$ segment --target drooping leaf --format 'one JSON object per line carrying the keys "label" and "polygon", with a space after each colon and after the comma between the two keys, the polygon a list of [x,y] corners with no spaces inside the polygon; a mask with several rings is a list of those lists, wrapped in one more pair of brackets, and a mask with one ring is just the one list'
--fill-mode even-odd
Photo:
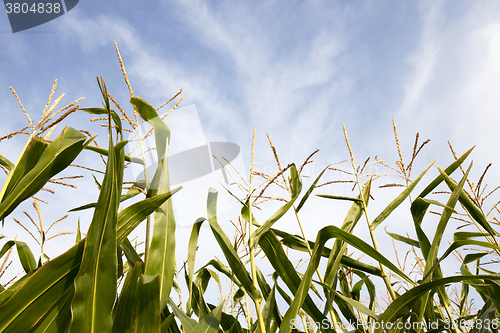
{"label": "drooping leaf", "polygon": [[[0,332],[26,332],[38,322],[40,318],[58,302],[62,294],[68,291],[68,288],[74,290],[73,281],[79,269],[85,244],[84,240],[74,246],[64,254],[48,262],[31,275],[24,279],[21,283],[15,284],[15,292],[0,307]],[[10,288],[0,294],[0,298],[5,293],[9,291]]]}
{"label": "drooping leaf", "polygon": [[[473,219],[480,224],[482,228],[488,232],[493,238],[498,234],[491,226],[487,219],[482,212],[472,201],[462,189],[460,193],[458,199]],[[444,171],[441,174],[449,188],[454,191],[457,185]]]}
{"label": "drooping leaf", "polygon": [[261,299],[262,297],[260,293],[254,285],[249,274],[232,245],[227,236],[220,227],[217,221],[217,213],[216,209],[217,201],[217,190],[210,188],[207,201],[207,209],[208,221],[215,237],[226,258],[226,259],[234,274],[241,283],[250,297],[256,301]]}
{"label": "drooping leaf", "polygon": [[434,164],[435,160],[429,164],[424,170],[405,190],[395,199],[375,218],[371,224],[371,228],[375,229],[393,212],[410,194],[411,192],[430,168]]}
{"label": "drooping leaf", "polygon": [[88,143],[85,136],[76,130],[67,126],[58,137],[49,146],[40,139],[33,139],[33,144],[28,147],[18,164],[10,174],[8,179],[2,190],[2,201],[0,205],[0,219],[4,219],[8,215],[23,201],[35,194],[46,184],[48,180],[69,166],[84,148]]}
{"label": "drooping leaf", "polygon": [[110,113],[111,113],[111,117],[116,126],[118,126],[119,130],[123,129],[122,128],[121,120],[119,116],[116,111],[108,109],[109,108],[79,108],[79,110],[83,111],[90,114],[101,115],[106,115],[106,116]]}
{"label": "drooping leaf", "polygon": [[4,156],[0,155],[0,165],[4,166],[6,169],[10,171],[14,166],[14,164],[6,158]]}
{"label": "drooping leaf", "polygon": [[15,245],[18,253],[18,256],[22,266],[26,273],[28,273],[33,270],[37,268],[36,261],[33,254],[30,249],[26,243],[19,241],[11,240],[6,242],[0,251],[0,258]]}
{"label": "drooping leaf", "polygon": [[16,246],[19,258],[23,267],[26,273],[30,272],[32,270],[37,269],[37,266],[36,261],[32,252],[26,243],[18,241],[16,241]]}
{"label": "drooping leaf", "polygon": [[48,145],[42,138],[31,137],[25,146],[23,150],[16,163],[11,168],[8,177],[3,186],[0,196],[0,202],[4,201],[5,197],[9,195],[19,182],[37,163]]}
{"label": "drooping leaf", "polygon": [[[85,147],[86,150],[89,150],[100,154],[104,156],[108,156],[108,150],[98,147],[88,145],[88,146]],[[144,163],[141,158],[131,156],[129,155],[125,155],[125,161],[143,165]]]}
{"label": "drooping leaf", "polygon": [[118,214],[117,239],[118,244],[122,242],[134,229],[152,213],[160,207],[176,193],[183,188],[179,187],[167,193],[161,194],[145,199],[127,207]]}
{"label": "drooping leaf", "polygon": [[419,248],[420,247],[420,243],[417,241],[413,239],[406,237],[393,233],[387,232],[386,230],[386,233],[394,239],[415,247]]}
{"label": "drooping leaf", "polygon": [[271,228],[279,219],[285,215],[298,197],[298,193],[295,197],[279,209],[256,230],[251,236],[252,242],[253,244],[257,244],[259,240],[259,238]]}

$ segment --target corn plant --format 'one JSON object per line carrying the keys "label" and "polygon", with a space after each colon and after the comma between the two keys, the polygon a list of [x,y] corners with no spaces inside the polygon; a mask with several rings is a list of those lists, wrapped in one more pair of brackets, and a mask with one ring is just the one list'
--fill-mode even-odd
{"label": "corn plant", "polygon": [[[26,243],[16,239],[7,241],[0,251],[2,274],[7,268],[6,262],[15,246],[25,274],[0,292],[0,332],[261,332],[374,332],[497,332],[500,295],[500,273],[485,268],[485,258],[496,264],[500,251],[496,226],[500,223],[491,213],[498,208],[498,202],[485,214],[484,202],[496,189],[485,195],[485,186],[481,187],[484,176],[475,184],[469,178],[472,162],[466,170],[463,166],[473,149],[458,156],[450,145],[455,160],[443,169],[431,162],[413,180],[411,173],[415,158],[428,141],[419,145],[417,135],[410,163],[405,165],[395,123],[394,130],[399,158],[395,168],[378,158],[372,163],[391,168],[404,183],[381,185],[404,188],[374,219],[369,207],[376,183],[383,175],[363,173],[371,164],[357,165],[345,126],[343,127],[351,169],[341,171],[349,176],[355,194],[351,196],[317,194],[319,188],[337,182],[321,180],[332,170],[340,170],[332,164],[323,169],[308,186],[304,186],[305,168],[317,151],[300,164],[290,163],[283,167],[269,135],[268,140],[278,169],[274,175],[254,170],[255,130],[249,179],[233,180],[247,195],[239,197],[229,191],[242,208],[231,229],[222,229],[217,212],[218,192],[207,188],[207,213],[194,222],[188,245],[187,262],[181,266],[175,259],[175,221],[171,197],[182,188],[170,189],[168,166],[170,131],[154,107],[134,94],[117,48],[120,63],[129,92],[133,116],[129,116],[108,91],[102,78],[97,80],[103,99],[103,107],[80,108],[77,100],[62,110],[68,110],[56,121],[49,123],[56,114],[50,103],[54,87],[40,122],[35,126],[18,99],[30,126],[5,137],[23,133],[28,135],[28,142],[15,163],[0,155],[0,163],[8,175],[0,193],[0,217],[4,223],[11,223],[10,214],[24,201],[34,197],[39,223],[26,214],[40,235],[40,241],[25,227],[41,246],[39,263]],[[44,255],[43,247],[47,238],[35,195],[49,182],[61,182],[55,176],[68,167],[84,149],[106,157],[106,168],[96,201],[71,210],[94,209],[92,220],[84,238],[78,227],[76,244],[58,257],[50,259]],[[411,203],[405,223],[411,227],[406,236],[387,231],[386,239],[400,242],[399,249],[409,247],[418,273],[388,259],[375,232],[404,201]],[[326,206],[340,200],[352,203],[343,220],[326,221],[314,240],[307,239],[303,208],[311,200],[322,200]],[[95,137],[67,126],[54,141],[48,140],[57,125],[76,109],[99,116],[108,128],[108,149],[94,146]],[[198,242],[207,230],[201,228],[205,222],[208,226],[224,256],[199,265],[196,261]],[[146,171],[142,141],[149,135],[155,136],[158,165],[150,180]],[[144,164],[145,180],[125,189],[124,170],[126,162]],[[123,148],[134,143],[123,140],[123,130],[136,132],[141,156],[126,155]],[[144,254],[130,241],[129,236],[145,220]],[[443,264],[449,262],[450,253],[459,257],[458,274],[448,276],[443,273]],[[290,217],[299,226],[299,236],[278,228],[277,222]],[[443,235],[454,219],[466,223],[455,230],[452,244],[443,244]],[[255,213],[270,201],[281,202],[280,207],[263,220]],[[214,302],[208,284],[229,285],[230,291]],[[424,231],[431,212],[440,216],[432,234]],[[478,312],[471,309],[472,289],[481,298]],[[446,203],[432,196],[439,186],[445,187]],[[426,187],[419,183],[434,169],[436,177]],[[302,256],[304,269],[294,264],[291,253]],[[268,195],[270,187],[279,187],[284,197]],[[140,122],[150,123],[151,133],[140,133]],[[361,227],[368,231],[370,242],[358,237]],[[187,300],[182,302],[181,280],[188,291]],[[143,199],[128,205],[126,200],[141,195]],[[353,257],[353,250],[363,255],[364,261]],[[411,198],[418,185],[423,187],[420,193]],[[472,247],[465,256],[459,251]],[[257,178],[264,180],[256,186]],[[112,102],[120,112],[113,110]]]}

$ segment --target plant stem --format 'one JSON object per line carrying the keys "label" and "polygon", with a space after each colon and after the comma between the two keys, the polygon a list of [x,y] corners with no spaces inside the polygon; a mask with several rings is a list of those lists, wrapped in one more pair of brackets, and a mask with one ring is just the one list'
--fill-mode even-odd
{"label": "plant stem", "polygon": [[[373,245],[375,250],[380,253],[377,241],[374,233],[374,229],[371,225],[368,213],[365,199],[363,193],[361,184],[359,180],[358,170],[356,169],[356,165],[353,153],[348,138],[345,126],[343,123],[343,130],[347,146],[350,154],[351,162],[356,179],[357,184],[359,189],[362,202],[363,210],[364,210],[367,223]],[[380,262],[379,264],[383,280],[391,296],[392,300],[396,300],[396,295],[388,278],[384,267]]]}
{"label": "plant stem", "polygon": [[[338,324],[337,326],[337,321],[335,315],[333,311],[333,304],[330,296],[330,292],[325,292],[325,293],[327,300],[330,315],[332,319],[332,322],[334,327],[334,331],[337,332]],[[297,212],[295,208],[295,204],[293,204],[293,207],[297,221],[298,223],[304,240],[309,254],[312,259],[312,251],[310,247],[309,243],[306,237],[305,232]],[[321,283],[325,283],[322,275],[319,269],[317,267],[316,272]]]}
{"label": "plant stem", "polygon": [[[377,241],[374,233],[374,229],[371,225],[364,196],[363,193],[358,174],[355,169],[356,180],[360,193],[363,209],[365,211],[365,215],[372,242],[375,250],[380,253]],[[391,296],[392,300],[395,300],[397,297],[391,285],[384,267],[380,262],[379,264],[383,280]]]}
{"label": "plant stem", "polygon": [[[254,250],[254,244],[252,238],[252,213],[251,209],[252,205],[251,199],[252,191],[252,185],[254,170],[254,157],[255,147],[256,131],[256,127],[253,134],[252,149],[251,168],[250,172],[249,191],[249,208],[249,231],[248,235],[249,253],[251,264],[251,268],[252,280],[254,285],[257,290],[258,288],[258,283],[257,279],[255,259]],[[265,326],[261,309],[262,300],[254,300],[256,309],[259,323],[260,327],[262,333],[266,333]]]}
{"label": "plant stem", "polygon": [[252,324],[251,325],[250,310],[248,303],[248,297],[246,291],[245,293],[245,298],[246,314],[246,318],[248,327],[248,331],[250,332]]}

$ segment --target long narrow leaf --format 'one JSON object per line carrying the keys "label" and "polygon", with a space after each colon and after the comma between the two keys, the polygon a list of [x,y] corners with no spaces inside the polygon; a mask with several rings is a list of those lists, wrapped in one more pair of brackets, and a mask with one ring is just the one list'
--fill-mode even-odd
{"label": "long narrow leaf", "polygon": [[[442,278],[431,281],[418,286],[411,289],[393,301],[379,317],[379,323],[386,323],[393,322],[402,316],[402,311],[406,309],[414,302],[426,293],[437,288],[448,284],[460,282],[465,282],[478,279],[500,280],[500,275],[477,275],[469,276],[459,275],[450,277]],[[378,327],[375,327],[374,333],[382,333],[384,326],[379,324]]]}
{"label": "long narrow leaf", "polygon": [[0,205],[0,219],[4,219],[8,215],[23,201],[35,194],[45,185],[47,181],[70,165],[88,143],[85,136],[76,130],[67,126],[58,137],[49,145],[45,148],[34,166],[26,169],[27,172],[22,174],[19,179],[12,188],[7,189],[3,195],[3,199]]}
{"label": "long narrow leaf", "polygon": [[[119,198],[122,180],[122,174],[124,159],[122,154],[116,154],[112,138],[112,126],[109,125],[109,154],[103,184],[101,189],[92,221],[87,234],[85,250],[80,270],[75,280],[75,296],[72,303],[73,320],[70,329],[70,333],[86,332],[91,333],[110,332],[113,324],[112,317],[112,310],[115,299],[117,278],[117,236],[116,232],[118,217]],[[107,103],[107,95],[106,88],[103,81],[103,96]],[[123,145],[118,142],[117,146],[123,149]],[[111,113],[107,113],[110,124]]]}
{"label": "long narrow leaf", "polygon": [[164,204],[173,195],[183,188],[179,187],[169,192],[145,199],[127,207],[118,214],[117,239],[118,245],[143,221],[152,213]]}
{"label": "long narrow leaf", "polygon": [[219,324],[221,319],[223,303],[216,308],[208,315],[206,316],[198,323],[194,327],[191,331],[191,333],[218,333]]}
{"label": "long narrow leaf", "polygon": [[312,256],[299,288],[291,305],[285,315],[281,326],[280,327],[280,333],[290,333],[292,328],[291,324],[293,319],[295,319],[301,306],[307,295],[311,284],[312,278],[318,266],[321,256],[323,247],[327,240],[334,238],[339,238],[353,246],[359,250],[377,260],[379,263],[384,265],[413,285],[415,283],[408,277],[397,267],[370,246],[360,239],[355,236],[345,232],[338,228],[333,226],[329,226],[320,230],[318,234]]}
{"label": "long narrow leaf", "polygon": [[[166,200],[154,214],[154,222],[153,233],[149,253],[146,264],[145,274],[153,276],[158,275],[160,279],[161,309],[165,308],[170,295],[173,284],[175,272],[175,233],[176,225],[171,200]],[[170,139],[170,130],[161,119],[154,108],[149,104],[140,98],[134,97],[130,101],[143,119],[152,125],[155,133],[155,140],[158,159],[158,165],[154,176],[150,186],[148,197],[152,197],[170,192],[170,188],[168,170],[168,147]]]}
{"label": "long narrow leaf", "polygon": [[[17,291],[5,302],[0,307],[0,331],[2,332],[22,314],[24,318],[22,322],[30,327],[34,325],[39,319],[33,312],[26,311],[31,305],[36,303],[38,309],[42,315],[58,300],[61,295],[62,290],[57,293],[46,293],[58,283],[68,288],[73,288],[73,282],[80,265],[85,243],[85,239],[74,246],[64,254],[50,261],[40,268],[33,274],[27,278],[21,286],[17,285]],[[49,294],[54,298],[49,299],[45,298],[43,302],[39,302],[42,296]],[[9,288],[0,295],[7,292]],[[26,316],[23,315],[25,311]]]}
{"label": "long narrow leaf", "polygon": [[405,199],[409,196],[411,192],[430,168],[434,164],[435,160],[429,164],[424,170],[405,190],[395,199],[375,218],[371,224],[371,227],[374,229],[378,227]]}
{"label": "long narrow leaf", "polygon": [[227,236],[220,227],[217,221],[217,214],[216,208],[217,202],[217,190],[210,188],[207,201],[207,209],[208,221],[215,237],[229,264],[233,272],[245,289],[250,297],[254,300],[260,300],[262,297],[258,290],[254,286],[249,274],[232,245]]}
{"label": "long narrow leaf", "polygon": [[260,237],[270,229],[281,217],[285,215],[298,197],[298,193],[295,197],[279,209],[268,219],[251,235],[252,241],[253,244],[257,244]]}

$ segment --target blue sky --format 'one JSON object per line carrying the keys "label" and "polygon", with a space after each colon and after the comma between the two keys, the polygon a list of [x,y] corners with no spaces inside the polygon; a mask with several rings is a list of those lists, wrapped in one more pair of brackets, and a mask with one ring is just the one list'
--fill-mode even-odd
{"label": "blue sky", "polygon": [[[398,158],[393,136],[391,118],[396,120],[405,156],[409,161],[415,133],[420,132],[421,138],[432,140],[416,164],[415,174],[436,157],[438,165],[444,167],[453,161],[446,140],[451,141],[459,154],[474,145],[472,179],[477,179],[489,162],[493,162],[487,182],[500,184],[498,150],[500,114],[500,1],[467,2],[443,1],[267,1],[222,1],[214,2],[192,1],[108,1],[82,0],[72,11],[53,21],[12,35],[6,14],[0,16],[0,136],[26,126],[26,121],[8,87],[13,86],[32,118],[39,119],[54,79],[58,79],[57,95],[64,92],[63,105],[83,96],[87,97],[81,107],[92,107],[101,104],[95,77],[103,75],[110,92],[125,107],[129,97],[117,60],[113,42],[118,43],[135,93],[157,107],[183,87],[183,107],[195,104],[207,141],[229,141],[240,145],[245,163],[248,167],[253,129],[257,127],[256,167],[263,169],[274,164],[265,133],[270,134],[284,164],[301,161],[318,147],[315,169],[349,158],[342,132],[342,122],[346,125],[358,163],[375,154],[392,165]],[[320,218],[331,218],[332,211],[314,212],[314,208],[326,206],[318,201],[305,212],[312,220],[308,230],[310,237],[325,223]],[[59,199],[69,207],[74,203],[84,204],[95,198],[95,191],[82,183],[70,198]],[[0,142],[1,153],[14,161],[26,138]],[[105,140],[105,132],[87,124],[89,115],[77,114],[66,124],[79,128],[89,128]],[[7,219],[3,234],[25,236]],[[71,235],[52,249],[52,256],[74,240]],[[390,230],[404,232],[412,225],[408,220],[408,225],[398,223]],[[74,230],[77,217],[71,215],[66,229]],[[54,220],[66,213],[46,212]],[[384,193],[398,193],[381,191],[379,208],[383,207]],[[172,128],[173,136],[190,135]],[[350,189],[345,185],[341,190],[345,196]],[[428,179],[438,173],[434,168]]]}

